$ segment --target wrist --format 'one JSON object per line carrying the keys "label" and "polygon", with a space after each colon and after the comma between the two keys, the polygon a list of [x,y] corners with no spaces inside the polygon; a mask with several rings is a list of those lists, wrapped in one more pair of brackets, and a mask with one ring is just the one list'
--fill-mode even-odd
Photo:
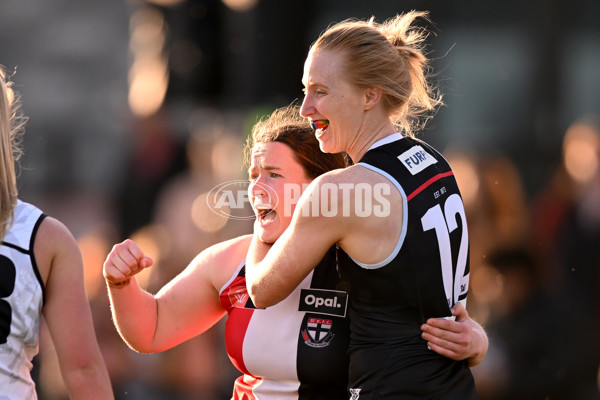
{"label": "wrist", "polygon": [[482,362],[487,352],[489,346],[487,336],[485,332],[481,326],[474,323],[472,333],[473,331],[472,354],[468,359],[470,367],[473,367],[477,365]]}
{"label": "wrist", "polygon": [[126,279],[126,280],[118,282],[113,282],[107,279],[106,280],[107,286],[110,288],[120,289],[125,287],[129,285],[131,281],[132,278],[130,277]]}

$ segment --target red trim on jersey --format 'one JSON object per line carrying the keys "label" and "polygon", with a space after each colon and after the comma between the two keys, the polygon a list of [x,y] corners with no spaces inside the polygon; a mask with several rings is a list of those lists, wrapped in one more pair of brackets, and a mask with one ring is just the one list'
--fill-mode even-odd
{"label": "red trim on jersey", "polygon": [[438,174],[434,176],[428,180],[411,193],[407,198],[407,202],[409,201],[437,180],[453,175],[453,171],[449,171],[447,172]]}
{"label": "red trim on jersey", "polygon": [[[226,289],[221,292],[220,299],[222,304],[229,314],[226,324],[230,329],[226,329],[225,341],[227,352],[231,361],[236,368],[245,374],[249,374],[243,359],[243,347],[245,335],[254,310],[249,308],[243,308],[248,297],[246,289],[246,281],[245,277],[237,276]],[[230,327],[231,323],[235,326]]]}
{"label": "red trim on jersey", "polygon": [[[228,333],[225,337],[225,342],[228,354],[231,361],[236,368],[245,374],[249,374],[243,360],[243,345],[246,332],[254,310],[253,309],[233,308],[230,313],[230,316],[226,323],[229,325],[232,321],[236,321],[235,327],[228,330]],[[235,314],[235,319],[230,317]]]}
{"label": "red trim on jersey", "polygon": [[234,386],[234,388],[232,400],[256,400],[257,398],[253,392],[253,388],[255,388],[262,380],[261,378],[257,378],[249,375],[243,375],[236,379]]}

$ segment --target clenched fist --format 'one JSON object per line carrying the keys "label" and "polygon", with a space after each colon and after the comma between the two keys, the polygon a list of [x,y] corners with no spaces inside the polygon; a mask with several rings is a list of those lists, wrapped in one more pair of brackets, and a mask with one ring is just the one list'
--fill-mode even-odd
{"label": "clenched fist", "polygon": [[136,243],[129,239],[127,239],[121,243],[114,245],[111,251],[108,255],[103,266],[103,274],[105,279],[110,287],[123,287],[130,283],[131,277],[135,275],[145,268],[150,267],[153,263],[153,259],[145,255]]}

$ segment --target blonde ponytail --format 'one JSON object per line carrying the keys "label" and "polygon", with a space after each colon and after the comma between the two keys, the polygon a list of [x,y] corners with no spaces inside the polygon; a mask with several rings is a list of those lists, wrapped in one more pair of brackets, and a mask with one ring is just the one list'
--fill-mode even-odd
{"label": "blonde ponytail", "polygon": [[430,82],[430,72],[429,61],[425,54],[425,42],[429,34],[425,28],[413,25],[418,18],[429,21],[428,12],[422,11],[411,11],[387,20],[379,25],[373,17],[367,21],[349,19],[334,25],[324,32],[312,46],[312,51],[340,51],[346,56],[348,68],[345,72],[349,80],[359,87],[381,87],[383,92],[383,100],[392,121],[398,129],[411,136],[418,130],[422,128],[437,108],[443,104],[441,95],[435,86]]}
{"label": "blonde ponytail", "polygon": [[0,65],[0,238],[4,238],[4,236],[12,224],[13,212],[17,202],[18,194],[15,169],[15,160],[19,159],[22,154],[19,144],[20,139],[24,130],[26,119],[22,114],[20,108],[20,100],[17,93],[12,88],[12,83],[3,67]]}

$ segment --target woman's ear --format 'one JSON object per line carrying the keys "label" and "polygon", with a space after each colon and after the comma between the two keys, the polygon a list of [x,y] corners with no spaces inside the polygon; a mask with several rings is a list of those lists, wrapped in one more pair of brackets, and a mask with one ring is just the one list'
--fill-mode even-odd
{"label": "woman's ear", "polygon": [[382,91],[381,87],[374,86],[376,87],[369,87],[365,89],[364,106],[364,110],[369,110],[376,106],[380,102],[382,95]]}

